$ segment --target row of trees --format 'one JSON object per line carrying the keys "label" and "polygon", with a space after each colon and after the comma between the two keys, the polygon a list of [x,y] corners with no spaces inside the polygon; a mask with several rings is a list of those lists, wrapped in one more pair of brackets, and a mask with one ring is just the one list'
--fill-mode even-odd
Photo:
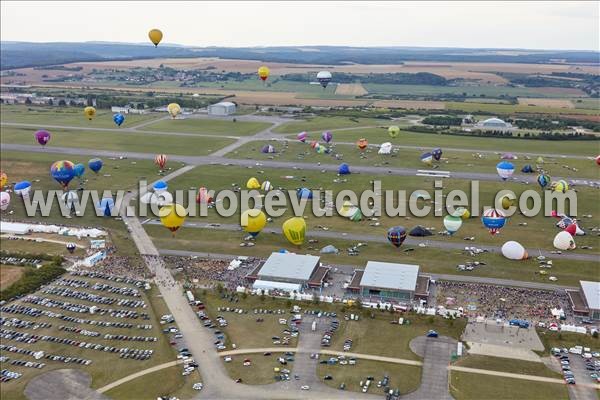
{"label": "row of trees", "polygon": [[25,271],[21,278],[6,289],[0,292],[0,300],[10,300],[33,292],[37,290],[42,286],[52,281],[67,271],[56,263],[50,263],[52,264],[37,269],[33,267],[23,267]]}

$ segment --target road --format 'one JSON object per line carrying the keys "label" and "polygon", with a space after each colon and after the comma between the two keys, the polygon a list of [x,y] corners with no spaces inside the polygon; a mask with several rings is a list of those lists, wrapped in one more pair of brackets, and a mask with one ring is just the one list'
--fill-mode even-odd
{"label": "road", "polygon": [[[475,244],[468,242],[460,243],[445,241],[422,239],[415,239],[407,237],[404,244],[408,246],[416,246],[423,242],[429,247],[450,250],[464,250],[465,247],[475,247],[493,253],[501,254],[501,247]],[[332,231],[314,230],[308,230],[306,236],[312,238],[341,239],[360,242],[388,243],[387,238],[381,235],[373,235]],[[565,259],[596,262],[600,256],[597,254],[587,254],[567,252],[560,254],[553,254],[549,251],[539,250],[540,254],[547,258],[560,259]],[[189,221],[184,223],[184,227],[201,229],[233,231],[242,231],[238,225],[228,224],[211,225],[210,223],[198,223]],[[265,228],[260,232],[267,233],[282,234],[281,228]],[[145,224],[156,225],[160,225],[160,221],[156,220],[150,220]]]}

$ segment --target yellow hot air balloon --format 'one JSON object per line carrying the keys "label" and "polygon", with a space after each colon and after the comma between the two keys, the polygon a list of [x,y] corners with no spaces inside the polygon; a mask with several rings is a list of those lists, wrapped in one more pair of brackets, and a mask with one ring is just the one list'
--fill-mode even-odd
{"label": "yellow hot air balloon", "polygon": [[4,187],[6,184],[8,179],[6,173],[2,171],[0,171],[0,189]]}
{"label": "yellow hot air balloon", "polygon": [[507,196],[503,196],[501,200],[501,205],[504,210],[508,210],[510,207],[518,205],[517,204],[517,200],[515,199],[511,199]]}
{"label": "yellow hot air balloon", "polygon": [[282,226],[282,230],[284,235],[289,242],[293,244],[298,246],[303,244],[305,240],[306,228],[306,223],[303,218],[299,217],[294,217],[285,221]]}
{"label": "yellow hot air balloon", "polygon": [[162,225],[171,231],[174,235],[177,230],[182,226],[185,220],[187,213],[184,207],[179,204],[169,204],[160,208],[159,215]]}
{"label": "yellow hot air balloon", "polygon": [[265,66],[261,66],[258,70],[258,74],[259,78],[263,81],[266,81],[269,76],[270,72],[269,68]]}
{"label": "yellow hot air balloon", "polygon": [[163,35],[161,31],[158,29],[153,29],[149,31],[148,36],[150,40],[155,46],[155,47],[158,46],[158,45],[162,39]]}
{"label": "yellow hot air balloon", "polygon": [[397,126],[391,126],[388,128],[388,132],[389,136],[394,138],[397,137],[400,131],[399,127]]}
{"label": "yellow hot air balloon", "polygon": [[181,112],[181,110],[180,106],[176,103],[170,103],[167,107],[167,109],[172,118],[175,119],[177,115]]}
{"label": "yellow hot air balloon", "polygon": [[469,210],[463,207],[458,207],[452,215],[455,217],[459,217],[464,220],[468,219],[470,218],[470,214]]}
{"label": "yellow hot air balloon", "polygon": [[87,120],[91,120],[95,117],[96,113],[96,109],[94,107],[90,106],[84,108],[84,115],[89,119]]}
{"label": "yellow hot air balloon", "polygon": [[261,185],[257,178],[253,177],[249,179],[246,184],[247,189],[251,190],[256,189],[261,189]]}
{"label": "yellow hot air balloon", "polygon": [[551,183],[551,189],[556,192],[560,192],[565,193],[569,190],[569,186],[567,182],[564,180],[559,180],[559,181]]}
{"label": "yellow hot air balloon", "polygon": [[250,209],[241,214],[241,225],[244,230],[245,231],[254,237],[258,235],[262,229],[266,226],[267,220],[266,215],[261,210],[255,209]]}

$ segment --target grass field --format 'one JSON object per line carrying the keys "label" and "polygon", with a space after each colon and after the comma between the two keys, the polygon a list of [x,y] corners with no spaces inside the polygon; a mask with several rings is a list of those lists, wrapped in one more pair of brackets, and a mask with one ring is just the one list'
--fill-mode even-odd
{"label": "grass field", "polygon": [[[232,356],[232,361],[224,363],[227,373],[233,380],[242,379],[242,384],[257,385],[262,385],[275,382],[274,376],[276,375],[274,368],[287,369],[292,370],[294,362],[290,362],[286,365],[282,365],[276,360],[284,354],[282,353],[273,353],[269,356],[265,356],[260,352],[255,354],[241,355]],[[252,366],[243,366],[245,358],[251,360]]]}
{"label": "grass field", "polygon": [[478,400],[482,399],[491,400],[508,400],[517,399],[540,400],[564,400],[569,399],[569,396],[566,385],[546,383],[516,379],[451,371],[450,376],[450,392],[456,400]]}
{"label": "grass field", "polygon": [[170,367],[146,375],[125,383],[106,392],[104,394],[114,400],[153,399],[164,396],[169,397],[176,397],[182,399],[191,399],[199,392],[192,388],[193,384],[202,381],[198,369],[188,376],[182,377],[182,365]]}
{"label": "grass field", "polygon": [[550,354],[550,350],[554,347],[563,348],[569,348],[578,345],[589,347],[594,351],[600,351],[600,339],[589,335],[584,335],[575,333],[563,332],[558,333],[556,332],[551,332],[547,330],[538,330],[538,334],[545,348],[544,354]]}
{"label": "grass field", "polygon": [[599,115],[600,111],[597,109],[586,109],[582,108],[568,109],[562,108],[519,105],[489,104],[465,102],[446,102],[446,108],[450,110],[458,110],[466,112],[483,112],[495,114],[517,114],[521,113],[544,114],[570,114],[593,115]]}
{"label": "grass field", "polygon": [[[31,253],[56,255],[69,256],[70,254],[66,248],[66,244],[44,241],[26,240],[29,239],[34,239],[35,237],[29,235],[21,240],[7,239],[4,238],[0,239],[0,246],[3,250],[11,252]],[[68,242],[72,241],[72,242],[86,246],[88,243],[84,240],[78,240],[73,237],[66,238],[50,234],[45,236],[48,240],[52,240]],[[85,251],[78,247],[72,254],[76,257],[85,255]]]}
{"label": "grass field", "polygon": [[[25,271],[25,267],[17,266],[10,265],[0,264],[0,290],[5,290],[18,280],[22,276]],[[5,250],[4,246],[2,243],[2,249]]]}
{"label": "grass field", "polygon": [[[286,161],[292,163],[308,163],[337,164],[344,162],[351,166],[375,166],[395,168],[429,169],[430,167],[421,162],[420,157],[423,152],[432,149],[431,147],[420,150],[412,149],[400,149],[397,154],[379,155],[377,145],[370,146],[365,152],[360,152],[355,145],[331,145],[331,154],[319,154],[307,144],[294,141],[286,143],[281,142],[257,141],[243,145],[230,153],[227,157],[257,160],[267,160]],[[440,170],[455,172],[463,172],[478,171],[490,173],[495,173],[497,164],[500,160],[500,155],[471,153],[447,150],[443,152],[442,160],[436,164]],[[551,176],[566,176],[572,178],[587,178],[596,179],[600,178],[600,173],[597,168],[590,168],[592,161],[583,159],[568,159],[545,157],[544,163],[539,165]],[[520,174],[520,170],[526,163],[536,169],[536,157],[521,158],[513,162],[516,168],[515,174]],[[277,152],[273,154],[265,154],[260,151],[262,145],[272,143]],[[344,133],[340,133],[335,136],[343,140]],[[336,154],[344,155],[342,159],[336,159]],[[564,167],[577,168],[577,172]]]}
{"label": "grass field", "polygon": [[[107,109],[97,109],[97,113],[94,119],[90,121],[83,114],[83,107],[54,107],[11,105],[2,105],[0,115],[1,122],[8,122],[34,124],[44,129],[45,125],[60,125],[69,126],[107,128],[119,128],[113,121],[113,113]],[[121,128],[126,128],[164,116],[156,113],[150,113],[146,114],[127,114]]]}
{"label": "grass field", "polygon": [[[96,331],[100,333],[100,337],[85,339],[77,333],[70,333],[58,330],[58,325],[73,325],[69,323],[43,316],[35,318],[26,316],[16,315],[17,318],[51,323],[53,327],[36,330],[36,334],[70,338],[74,340],[82,340],[109,345],[142,349],[154,349],[154,354],[150,359],[145,361],[126,359],[120,359],[118,355],[44,341],[30,344],[8,341],[7,342],[21,348],[31,349],[37,351],[42,350],[49,354],[57,354],[94,360],[89,366],[77,366],[68,363],[67,368],[81,368],[92,376],[92,387],[96,389],[123,377],[152,366],[175,360],[175,350],[171,348],[165,335],[161,332],[160,317],[166,307],[158,294],[158,290],[154,287],[149,291],[143,293],[142,297],[148,306],[144,311],[150,313],[150,321],[138,320],[114,319],[118,321],[149,324],[153,325],[152,330],[126,330],[108,327],[85,325],[85,329]],[[22,378],[0,386],[2,398],[24,399],[23,390],[25,386],[33,377],[45,372],[55,369],[65,368],[65,364],[47,360],[43,360],[47,365],[42,369],[38,369],[10,366],[10,370],[23,373]],[[158,338],[158,342],[137,342],[109,341],[102,338],[105,333],[119,333],[129,335],[154,336]],[[68,311],[60,310],[62,314],[90,319],[112,320],[110,316],[96,317],[89,315],[82,315]],[[1,352],[13,359],[26,359],[30,358],[15,353]],[[53,298],[65,301],[65,298],[51,295],[42,295],[46,297]],[[97,292],[91,289],[84,289],[87,291],[107,296],[106,292]],[[93,282],[99,281],[86,278],[78,277],[76,278]],[[95,304],[78,300],[77,303],[92,305]],[[183,377],[179,374],[179,383],[183,385]],[[45,307],[35,305],[34,307],[45,309]],[[108,297],[117,297],[112,294]]]}
{"label": "grass field", "polygon": [[561,378],[561,374],[551,370],[543,362],[536,362],[516,360],[507,358],[483,356],[479,355],[470,355],[461,359],[454,365],[464,367],[489,370],[513,373],[520,374],[540,376],[552,378]]}
{"label": "grass field", "polygon": [[[75,129],[50,129],[52,136],[48,146],[82,148],[98,150],[118,151],[125,155],[129,152],[156,153],[165,153],[169,155],[185,155],[196,156],[207,155],[235,141],[229,138],[211,137],[176,136],[150,133],[125,131],[119,133],[96,131],[79,131]],[[16,144],[37,145],[33,136],[34,130],[30,129],[4,126],[2,130],[1,140],[3,144]]]}
{"label": "grass field", "polygon": [[[407,145],[428,148],[438,147],[443,148],[456,148],[505,152],[527,152],[545,154],[577,155],[594,156],[598,142],[578,141],[553,141],[504,138],[491,138],[437,134],[403,131],[395,138],[390,137],[386,128],[360,128],[354,129],[333,131],[333,142],[355,142],[361,138],[366,138],[370,143],[375,144],[390,142],[394,145]],[[310,134],[307,142],[321,139],[319,134]],[[289,135],[290,141],[297,141],[296,135]],[[291,123],[278,127],[287,130]],[[335,129],[326,126],[321,129]]]}
{"label": "grass field", "polygon": [[267,128],[272,124],[261,122],[249,122],[243,121],[234,122],[230,119],[226,120],[222,120],[195,118],[190,118],[186,119],[162,120],[152,124],[144,126],[141,130],[148,131],[173,132],[192,133],[208,135],[221,135],[240,136],[253,135]]}
{"label": "grass field", "polygon": [[584,109],[600,110],[600,99],[595,98],[585,99],[580,99],[576,98],[578,99],[573,99],[571,100],[575,108]]}
{"label": "grass field", "polygon": [[[333,117],[316,117],[309,119],[299,121],[295,121],[284,124],[277,127],[272,131],[279,133],[298,133],[304,131],[312,132],[327,130],[351,128],[357,127],[378,126],[387,126],[396,124],[392,121],[383,119],[367,118],[357,118],[339,117],[335,116]],[[320,139],[320,134],[314,139]]]}
{"label": "grass field", "polygon": [[345,390],[353,392],[362,392],[362,387],[360,387],[360,381],[366,381],[367,376],[372,376],[376,379],[369,386],[368,394],[383,394],[383,388],[377,388],[377,382],[382,380],[386,374],[390,380],[389,387],[392,389],[398,389],[401,395],[409,393],[417,389],[421,383],[421,367],[408,365],[381,362],[368,360],[358,359],[356,365],[328,365],[318,364],[317,369],[317,375],[321,378],[326,375],[330,375],[334,378],[331,380],[322,380],[325,384],[338,390],[341,383],[345,383],[346,387]]}

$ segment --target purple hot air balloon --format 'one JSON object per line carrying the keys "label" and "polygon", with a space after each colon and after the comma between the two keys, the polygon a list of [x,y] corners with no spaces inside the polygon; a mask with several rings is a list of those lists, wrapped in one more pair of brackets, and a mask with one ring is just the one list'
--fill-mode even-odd
{"label": "purple hot air balloon", "polygon": [[39,144],[43,146],[47,144],[51,137],[51,135],[48,131],[44,130],[40,130],[35,133],[35,138]]}
{"label": "purple hot air balloon", "polygon": [[304,143],[306,140],[308,135],[307,132],[302,132],[298,134],[297,137],[298,140]]}
{"label": "purple hot air balloon", "polygon": [[322,133],[322,139],[327,143],[329,143],[332,139],[332,133],[330,131],[326,131]]}

